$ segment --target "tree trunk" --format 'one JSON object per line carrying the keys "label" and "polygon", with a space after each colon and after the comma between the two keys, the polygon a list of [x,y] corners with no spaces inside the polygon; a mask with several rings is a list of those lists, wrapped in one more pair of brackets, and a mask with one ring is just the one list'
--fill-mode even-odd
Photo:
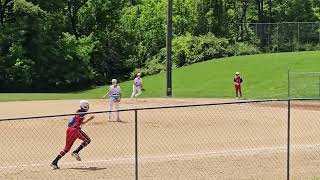
{"label": "tree trunk", "polygon": [[77,14],[81,7],[83,7],[88,1],[89,0],[85,0],[80,2],[74,2],[74,4],[72,4],[70,0],[68,0],[68,16],[70,20],[72,31],[73,33],[76,37],[77,40],[80,36],[80,35],[77,29]]}
{"label": "tree trunk", "polygon": [[0,0],[0,23],[3,28],[4,22],[3,24],[4,15],[3,2]]}
{"label": "tree trunk", "polygon": [[0,0],[0,23],[2,27],[4,26],[4,22],[6,7],[8,4],[8,3],[12,1],[13,0]]}
{"label": "tree trunk", "polygon": [[241,28],[241,36],[240,34],[242,41],[244,38],[244,33],[245,31],[248,35],[248,31],[245,24],[243,23],[247,23],[243,21],[246,19],[247,10],[249,6],[248,0],[245,0],[244,2],[243,0],[243,4],[242,9],[243,7],[242,13],[240,18]]}
{"label": "tree trunk", "polygon": [[264,48],[266,43],[265,44],[265,40],[264,35],[265,37],[264,28],[264,24],[260,24],[263,23],[264,23],[264,16],[263,9],[264,1],[262,0],[256,0],[257,8],[258,17],[258,21],[256,22],[260,23],[258,25],[258,31],[257,33],[260,40],[260,48],[262,49]]}
{"label": "tree trunk", "polygon": [[270,45],[272,42],[271,43],[272,33],[272,23],[271,25],[272,21],[272,13],[271,15],[272,11],[272,0],[269,0],[269,10],[268,8],[269,14],[269,22],[270,24],[268,26],[268,41],[269,51],[270,49]]}
{"label": "tree trunk", "polygon": [[261,23],[264,21],[263,16],[264,16],[263,11],[263,3],[264,5],[263,0],[256,0],[257,4],[258,19],[258,22]]}
{"label": "tree trunk", "polygon": [[70,20],[71,26],[71,30],[76,37],[77,40],[79,37],[77,31],[76,25],[76,21],[75,17],[76,13],[74,12],[70,1],[68,1],[68,16]]}

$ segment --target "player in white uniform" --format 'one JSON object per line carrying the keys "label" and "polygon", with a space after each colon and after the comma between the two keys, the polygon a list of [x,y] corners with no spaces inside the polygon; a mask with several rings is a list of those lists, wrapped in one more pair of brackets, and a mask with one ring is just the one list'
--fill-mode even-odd
{"label": "player in white uniform", "polygon": [[[112,79],[112,84],[109,89],[108,93],[103,96],[105,98],[107,96],[111,97],[110,98],[109,103],[109,110],[112,111],[113,107],[113,105],[115,105],[115,109],[117,112],[116,111],[117,117],[117,121],[120,121],[119,112],[119,105],[121,98],[121,89],[119,85],[118,86],[117,81],[116,79]],[[109,119],[111,119],[111,111],[109,114]]]}
{"label": "player in white uniform", "polygon": [[142,87],[143,89],[142,82],[141,73],[138,73],[136,77],[133,82],[133,91],[131,96],[131,100],[133,98],[137,98],[141,93]]}

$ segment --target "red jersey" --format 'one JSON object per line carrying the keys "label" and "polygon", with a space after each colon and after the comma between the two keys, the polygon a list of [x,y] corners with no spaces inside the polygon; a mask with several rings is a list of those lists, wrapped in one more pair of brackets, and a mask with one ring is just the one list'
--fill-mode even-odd
{"label": "red jersey", "polygon": [[241,77],[242,76],[237,76],[234,78],[234,82],[238,83],[240,85],[243,81]]}
{"label": "red jersey", "polygon": [[76,115],[69,121],[68,126],[68,127],[72,127],[80,129],[82,124],[85,117],[84,111],[85,112],[87,111],[80,109],[76,111],[78,112],[76,113],[80,113]]}

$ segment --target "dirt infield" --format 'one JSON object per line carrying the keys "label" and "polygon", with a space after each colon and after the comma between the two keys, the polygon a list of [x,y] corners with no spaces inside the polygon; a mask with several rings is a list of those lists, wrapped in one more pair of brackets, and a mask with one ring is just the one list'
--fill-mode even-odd
{"label": "dirt infield", "polygon": [[[144,179],[286,179],[287,109],[285,102],[268,102],[260,103],[168,109],[162,109],[138,111],[139,178]],[[60,161],[61,170],[52,171],[49,165],[52,160],[64,146],[66,125],[71,116],[66,117],[0,122],[0,135],[3,139],[0,143],[0,179],[134,179],[134,111],[120,113],[123,122],[114,122],[114,117],[109,121],[107,113],[95,114],[96,119],[82,128],[90,137],[93,142],[80,153],[84,161],[78,162],[68,154]],[[293,179],[311,179],[320,176],[320,134],[319,130],[320,126],[320,103],[292,102],[293,108],[291,112],[291,140],[292,144],[291,171]],[[73,113],[78,104],[77,100],[61,101],[0,102],[1,113],[0,118]],[[121,107],[126,108],[224,102],[233,100],[217,99],[162,99],[145,99],[138,101],[123,100]],[[100,100],[91,100],[92,106],[91,111],[107,110],[107,102]],[[74,144],[73,149],[81,143],[78,141]]]}

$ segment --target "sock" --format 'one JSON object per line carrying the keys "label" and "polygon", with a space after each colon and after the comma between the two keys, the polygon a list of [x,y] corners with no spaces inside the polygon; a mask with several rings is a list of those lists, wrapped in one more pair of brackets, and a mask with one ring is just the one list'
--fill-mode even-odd
{"label": "sock", "polygon": [[66,154],[66,151],[64,150],[63,149],[57,157],[56,157],[52,163],[55,164],[57,164],[60,159]]}
{"label": "sock", "polygon": [[54,159],[55,160],[51,163],[54,164],[55,164],[55,166],[62,157],[60,154]]}
{"label": "sock", "polygon": [[79,151],[80,151],[85,147],[81,144],[75,151],[72,152],[75,153],[79,153]]}

